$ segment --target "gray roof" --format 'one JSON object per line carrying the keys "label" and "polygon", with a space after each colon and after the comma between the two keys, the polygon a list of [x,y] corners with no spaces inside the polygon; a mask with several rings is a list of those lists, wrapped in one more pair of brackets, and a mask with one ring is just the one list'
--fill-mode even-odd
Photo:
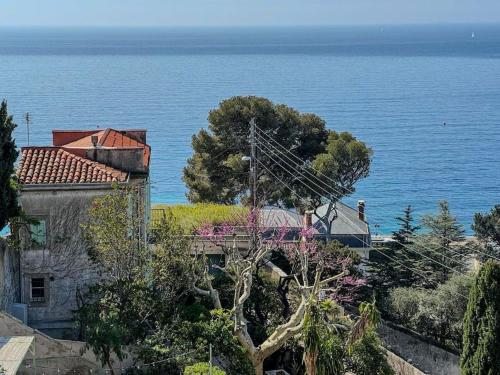
{"label": "gray roof", "polygon": [[[369,234],[369,227],[367,222],[359,219],[358,210],[351,207],[341,202],[337,202],[336,205],[337,216],[333,222],[332,229],[332,235],[341,235],[358,234],[360,235]],[[320,234],[326,233],[326,229],[320,221],[317,216],[313,214],[312,221],[314,226]],[[326,214],[329,205],[323,205],[316,210],[319,216]],[[335,211],[332,211],[331,218],[335,215]]]}
{"label": "gray roof", "polygon": [[[368,223],[359,219],[357,210],[341,202],[336,203],[337,216],[332,225],[332,235],[369,235],[369,230]],[[262,225],[272,228],[284,226],[295,228],[302,228],[304,221],[303,216],[294,211],[276,207],[266,207],[261,210],[261,215]],[[312,219],[313,226],[316,230],[316,233],[320,235],[326,233],[326,229],[320,221],[317,216],[313,214]],[[326,213],[328,205],[323,205],[316,210],[320,216]],[[334,212],[330,215],[333,219]]]}
{"label": "gray roof", "polygon": [[260,210],[261,222],[262,226],[272,228],[284,227],[298,228],[302,227],[303,220],[303,216],[294,211],[281,208],[277,207],[265,207]]}

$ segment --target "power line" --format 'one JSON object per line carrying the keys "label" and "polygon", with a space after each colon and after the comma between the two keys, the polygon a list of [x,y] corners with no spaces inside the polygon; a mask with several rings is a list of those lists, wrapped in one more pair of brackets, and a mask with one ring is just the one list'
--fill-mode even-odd
{"label": "power line", "polygon": [[[264,132],[258,126],[257,128],[259,131],[274,143],[284,150],[284,152],[279,150],[261,135],[258,135],[261,140],[265,142],[275,150],[285,157],[294,164],[298,167],[302,169],[315,179],[321,183],[324,184],[324,183],[319,177],[308,170],[306,168],[303,164],[303,160],[301,159],[283,146],[278,142]],[[321,172],[311,166],[308,167],[313,170],[327,179],[333,182],[335,184],[331,188],[341,196],[343,195],[341,191],[338,190],[334,187],[336,184],[335,180]],[[492,255],[483,252],[478,249],[472,249],[467,247],[463,247],[465,248],[484,255],[497,260],[500,261],[500,259],[495,257]],[[294,161],[289,157],[285,153],[285,152],[301,162],[299,163]],[[354,193],[354,190],[346,188],[342,188],[351,194]],[[449,239],[445,237],[440,235],[435,235],[448,241]],[[453,250],[441,246],[441,248],[453,251]],[[376,214],[371,216],[377,218]],[[328,194],[332,194],[331,192],[327,191]],[[319,187],[316,183],[315,185]]]}
{"label": "power line", "polygon": [[[450,260],[453,262],[461,264],[466,267],[468,266],[459,260],[449,257],[441,253],[439,253],[435,250],[421,247],[422,249],[429,250],[435,253],[438,253],[438,255]],[[395,241],[405,248],[418,254],[423,257],[436,262],[434,259],[413,249],[409,248],[400,242]],[[284,171],[288,173],[293,177],[295,176],[294,173],[285,168],[285,167],[274,160],[275,164],[282,168]],[[454,272],[460,272],[453,268],[443,264],[440,264],[444,267]],[[309,187],[308,188],[312,191],[321,196],[319,192]],[[281,158],[279,159],[288,166],[293,168],[291,165],[285,162]],[[303,181],[299,180],[299,182],[306,186]],[[259,148],[261,151],[266,152],[260,148]],[[328,193],[324,188],[323,190]],[[319,187],[316,183],[315,185]],[[305,199],[301,197],[301,199]]]}
{"label": "power line", "polygon": [[[414,269],[395,259],[375,248],[374,248],[368,243],[354,234],[352,235],[366,245],[372,250],[375,251],[392,260],[425,279],[435,284],[437,284],[434,280],[429,280],[427,276]],[[257,159],[257,160],[262,166],[266,170],[283,184],[283,185],[300,198],[303,199],[297,192],[286,183],[278,177],[270,170],[266,167],[264,163]],[[338,213],[341,215],[353,225],[355,224],[345,215],[341,212]],[[469,298],[457,292],[452,292],[458,295],[467,299]]]}

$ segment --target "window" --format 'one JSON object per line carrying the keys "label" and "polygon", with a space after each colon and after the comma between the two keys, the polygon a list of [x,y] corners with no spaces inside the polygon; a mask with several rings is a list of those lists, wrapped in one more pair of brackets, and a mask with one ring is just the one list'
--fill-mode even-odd
{"label": "window", "polygon": [[47,291],[46,290],[45,278],[41,278],[37,277],[38,278],[31,278],[31,290],[30,301],[34,303],[41,303],[46,302]]}
{"label": "window", "polygon": [[37,223],[35,224],[30,224],[30,233],[32,245],[35,247],[45,247],[47,241],[46,224],[46,220],[42,218],[37,218]]}

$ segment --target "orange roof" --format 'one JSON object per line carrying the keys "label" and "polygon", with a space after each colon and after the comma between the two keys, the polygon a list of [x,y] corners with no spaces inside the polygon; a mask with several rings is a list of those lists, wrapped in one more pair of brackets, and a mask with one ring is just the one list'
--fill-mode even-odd
{"label": "orange roof", "polygon": [[22,158],[18,170],[18,179],[21,184],[52,184],[75,183],[95,183],[126,182],[128,174],[100,163],[95,162],[81,157],[71,153],[58,147],[26,147],[22,149]]}

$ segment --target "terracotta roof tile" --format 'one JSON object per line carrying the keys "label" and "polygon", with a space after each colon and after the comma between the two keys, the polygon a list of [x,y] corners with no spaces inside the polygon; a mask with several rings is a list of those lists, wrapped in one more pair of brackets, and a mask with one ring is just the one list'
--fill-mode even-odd
{"label": "terracotta roof tile", "polygon": [[107,166],[81,157],[71,153],[58,147],[27,147],[22,149],[22,158],[18,170],[18,179],[21,184],[50,184],[73,183],[93,183],[116,182],[125,182],[127,179],[127,173],[118,170]]}

